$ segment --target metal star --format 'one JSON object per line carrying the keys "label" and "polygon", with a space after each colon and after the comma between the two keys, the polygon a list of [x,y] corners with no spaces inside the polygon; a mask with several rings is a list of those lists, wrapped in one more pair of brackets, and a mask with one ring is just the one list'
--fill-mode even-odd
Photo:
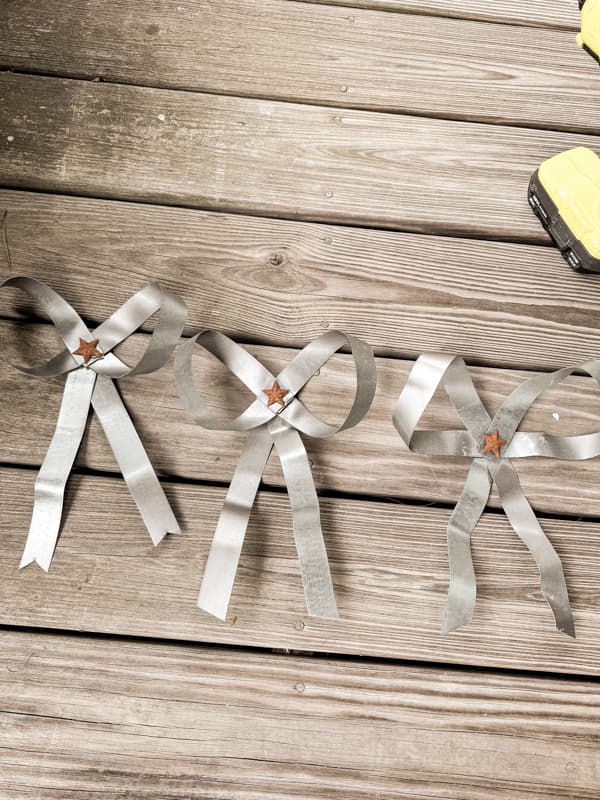
{"label": "metal star", "polygon": [[99,357],[103,355],[101,351],[96,348],[100,340],[95,339],[88,342],[81,338],[79,338],[80,345],[78,349],[73,351],[73,355],[81,355],[84,359],[84,363],[87,364],[92,358]]}
{"label": "metal star", "polygon": [[276,404],[283,406],[285,405],[285,396],[289,394],[289,391],[282,389],[276,380],[270,389],[264,389],[263,392],[268,396],[268,406]]}
{"label": "metal star", "polygon": [[497,430],[492,434],[483,434],[484,443],[483,452],[484,454],[490,452],[499,458],[502,446],[506,445],[507,441],[501,438],[499,434],[499,430]]}

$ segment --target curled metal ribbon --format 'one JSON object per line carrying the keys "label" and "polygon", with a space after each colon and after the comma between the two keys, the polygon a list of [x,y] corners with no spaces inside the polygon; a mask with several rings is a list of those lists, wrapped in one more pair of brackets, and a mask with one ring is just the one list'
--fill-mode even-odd
{"label": "curled metal ribbon", "polygon": [[[600,433],[571,436],[560,436],[539,432],[520,432],[518,427],[532,403],[546,390],[558,384],[577,370],[584,371],[600,383],[600,360],[536,376],[525,381],[510,394],[492,419],[484,407],[462,358],[440,354],[425,354],[418,359],[396,404],[393,421],[404,443],[411,451],[429,455],[468,457],[473,459],[464,487],[450,518],[447,529],[450,579],[443,629],[445,633],[469,623],[473,616],[476,594],[476,581],[471,552],[471,535],[486,505],[493,481],[497,488],[501,504],[511,525],[533,556],[540,572],[542,592],[554,615],[557,629],[573,637],[575,632],[566,583],[560,559],[541,527],[521,487],[519,478],[509,459],[538,456],[582,460],[600,456]],[[441,384],[466,428],[462,430],[414,430],[437,389]]]}
{"label": "curled metal ribbon", "polygon": [[[91,404],[103,428],[124,478],[155,545],[168,533],[179,533],[179,526],[135,428],[114,383],[114,379],[153,372],[163,366],[170,357],[179,339],[186,320],[186,308],[180,297],[156,284],[149,284],[133,296],[107,320],[91,331],[72,307],[57,293],[45,284],[29,277],[11,277],[0,285],[22,289],[43,308],[55,326],[67,349],[40,366],[28,368],[14,365],[20,372],[39,378],[67,375],[58,421],[50,444],[35,483],[33,512],[28,536],[20,567],[36,562],[45,571],[49,570],[59,535],[66,484],[83,437]],[[158,320],[144,352],[134,366],[129,367],[111,351],[158,311]]]}
{"label": "curled metal ribbon", "polygon": [[[321,527],[319,503],[307,454],[301,434],[313,437],[328,437],[357,424],[370,408],[376,388],[375,362],[371,348],[360,339],[332,330],[317,338],[296,355],[277,377],[244,349],[226,336],[215,330],[204,330],[181,345],[175,355],[175,369],[178,392],[184,406],[195,422],[207,429],[248,432],[248,438],[230,485],[217,526],[205,569],[197,606],[224,621],[226,617],[241,551],[251,511],[268,458],[274,445],[281,463],[291,505],[294,535],[300,566],[308,615],[331,618],[338,617],[333,586]],[[350,346],[356,370],[356,391],[351,409],[340,425],[331,425],[313,415],[296,395],[334,353],[346,345]],[[222,362],[254,394],[256,398],[242,414],[228,422],[216,421],[194,387],[191,369],[192,351],[196,342]]]}

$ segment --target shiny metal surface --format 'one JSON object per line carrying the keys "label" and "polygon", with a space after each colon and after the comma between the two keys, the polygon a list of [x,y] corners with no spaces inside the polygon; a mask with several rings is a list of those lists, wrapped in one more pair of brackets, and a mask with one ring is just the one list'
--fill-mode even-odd
{"label": "shiny metal surface", "polygon": [[[58,539],[66,484],[84,433],[90,404],[97,414],[121,470],[154,544],[158,544],[167,532],[179,532],[179,526],[132,422],[113,381],[127,376],[151,372],[163,366],[173,352],[185,324],[186,310],[182,300],[175,294],[156,284],[149,284],[133,296],[108,319],[91,332],[74,309],[58,294],[44,283],[28,277],[12,277],[0,285],[24,290],[50,317],[67,348],[42,365],[31,368],[16,366],[23,373],[40,378],[67,375],[57,426],[35,483],[34,506],[28,537],[20,567],[36,562],[45,572],[49,569]],[[133,366],[129,366],[110,352],[157,311],[159,318],[143,354]],[[79,347],[80,339],[89,341],[97,339],[102,356],[86,363],[83,357],[72,353]]]}
{"label": "shiny metal surface", "polygon": [[[583,370],[600,383],[600,360],[546,374],[541,374],[523,382],[506,399],[492,418],[483,406],[462,357],[439,354],[424,354],[416,362],[395,407],[393,422],[407,448],[423,454],[474,458],[460,497],[450,518],[447,530],[450,573],[450,581],[443,630],[449,632],[471,621],[476,598],[476,582],[471,553],[471,535],[487,503],[493,481],[496,485],[502,506],[513,528],[532,554],[540,572],[542,593],[553,611],[557,629],[573,637],[575,632],[565,579],[560,559],[541,527],[524,493],[510,459],[537,456],[581,460],[600,456],[600,433],[571,436],[557,436],[539,432],[521,432],[518,428],[529,407],[544,391],[558,384],[577,370]],[[465,426],[465,430],[415,430],[437,388],[442,385]],[[484,453],[484,437],[496,432],[506,442],[498,456],[490,452]]]}
{"label": "shiny metal surface", "polygon": [[[216,330],[205,330],[186,341],[176,352],[175,368],[178,393],[185,408],[196,423],[208,429],[246,431],[249,435],[229,488],[207,560],[198,600],[198,607],[224,621],[226,617],[247,525],[265,466],[274,445],[281,462],[292,509],[294,535],[299,559],[308,614],[314,616],[336,618],[338,614],[321,524],[318,499],[306,450],[300,434],[315,437],[327,437],[357,424],[369,410],[374,396],[376,384],[375,362],[371,348],[361,340],[333,330],[316,339],[299,352],[277,377],[240,346]],[[332,355],[344,345],[350,345],[357,375],[355,397],[349,413],[338,426],[325,423],[310,412],[297,396],[301,389]],[[242,414],[230,421],[217,420],[196,390],[192,377],[191,353],[197,342],[216,357],[254,393],[256,398]],[[270,408],[265,392],[276,383],[286,392],[283,404]]]}

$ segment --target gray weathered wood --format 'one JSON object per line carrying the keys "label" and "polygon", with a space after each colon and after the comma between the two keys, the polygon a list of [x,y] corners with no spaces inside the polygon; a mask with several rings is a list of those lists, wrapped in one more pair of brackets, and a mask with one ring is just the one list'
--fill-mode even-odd
{"label": "gray weathered wood", "polygon": [[596,683],[367,663],[352,663],[141,643],[3,632],[0,637],[0,794],[12,800],[72,800],[95,795],[107,800],[228,799],[276,798],[282,800],[397,800],[401,798],[459,798],[463,800],[547,800],[552,797],[594,800],[598,797],[599,695]]}
{"label": "gray weathered wood", "polygon": [[[311,2],[342,6],[421,14],[507,23],[506,24],[561,28],[573,30],[579,28],[579,15],[577,3],[566,0],[535,0],[525,3],[520,0],[502,0],[502,2],[489,2],[489,0],[441,0],[311,0]],[[470,43],[464,43],[467,48]]]}
{"label": "gray weathered wood", "polygon": [[528,206],[526,195],[530,176],[543,159],[576,144],[600,148],[599,137],[337,109],[109,84],[4,73],[0,77],[0,87],[4,100],[0,110],[0,129],[5,132],[0,143],[0,185],[56,191],[322,221],[347,222],[414,231],[546,242],[547,236]]}
{"label": "gray weathered wood", "polygon": [[[251,522],[226,625],[196,610],[195,598],[225,489],[233,471],[244,437],[207,433],[190,424],[176,400],[170,369],[120,385],[156,468],[180,482],[165,483],[184,530],[154,549],[123,481],[113,475],[73,476],[68,489],[63,532],[51,572],[17,568],[28,528],[35,471],[5,464],[39,465],[56,422],[63,381],[39,382],[19,376],[4,360],[47,352],[51,330],[40,323],[20,338],[13,322],[1,322],[0,468],[0,625],[289,649],[528,670],[600,675],[599,523],[562,519],[541,519],[564,564],[578,630],[576,642],[555,632],[534,564],[502,514],[486,512],[473,538],[479,596],[474,625],[447,638],[438,633],[448,580],[445,533],[449,509],[401,504],[396,498],[455,501],[468,465],[405,455],[389,420],[413,356],[428,348],[458,351],[484,366],[473,373],[491,410],[525,374],[496,367],[550,368],[599,355],[597,281],[572,275],[552,248],[441,238],[429,234],[548,243],[524,200],[528,176],[543,158],[574,144],[599,145],[600,122],[595,95],[599,72],[573,44],[577,5],[558,0],[485,4],[478,0],[342,0],[321,5],[273,0],[239,3],[114,3],[23,0],[0,9],[0,64],[28,71],[110,79],[114,85],[11,74],[0,75],[0,185],[166,204],[162,207],[0,191],[0,275],[28,273],[53,283],[89,320],[100,320],[148,280],[159,279],[182,292],[192,311],[188,332],[208,322],[254,344],[251,349],[275,369],[318,332],[337,326],[370,339],[380,355],[377,405],[362,426],[327,443],[308,442],[317,485],[333,495],[322,499],[323,526],[341,613],[338,623],[306,617],[288,507],[278,464],[270,464]],[[93,794],[107,798],[254,800],[259,797],[352,800],[411,798],[598,800],[598,694],[594,683],[514,675],[339,662],[146,642],[1,631],[0,636],[0,798],[70,800]],[[526,492],[538,511],[600,517],[599,460],[577,465],[540,460],[519,466]],[[524,426],[573,433],[598,429],[596,388],[577,377],[541,400]],[[340,413],[353,386],[348,355],[339,355],[306,392],[307,403],[328,419]],[[116,465],[94,420],[77,463],[112,474]],[[228,411],[238,407],[238,388],[198,357],[210,400]],[[456,420],[438,397],[424,424],[447,427]],[[9,297],[1,315],[30,317],[32,308]],[[199,93],[123,86],[119,82],[191,89]],[[123,348],[127,358],[148,340],[141,334]],[[361,231],[359,224],[414,232]],[[353,6],[379,7],[409,14],[355,10]],[[487,21],[443,20],[444,15]]]}
{"label": "gray weathered wood", "polygon": [[[547,370],[600,357],[598,278],[573,274],[554,248],[508,244],[319,225],[162,207],[0,190],[0,216],[5,213],[3,234],[0,238],[0,275],[27,274],[48,282],[63,294],[86,318],[100,322],[146,282],[159,280],[180,292],[189,306],[188,333],[211,324],[245,341],[300,347],[328,328],[340,328],[366,338],[380,355],[414,358],[428,349],[460,353],[472,362]],[[5,290],[0,307],[5,315],[15,308]],[[10,246],[10,263],[3,244],[4,234]]]}
{"label": "gray weathered wood", "polygon": [[[326,440],[306,440],[317,484],[322,489],[430,501],[455,502],[460,494],[470,463],[469,459],[440,458],[414,455],[403,448],[391,421],[394,405],[413,363],[381,358],[378,363],[379,386],[371,412],[360,425]],[[229,483],[245,440],[245,435],[204,430],[190,421],[177,398],[171,366],[155,374],[120,381],[121,392],[156,468],[165,475]],[[31,465],[41,464],[56,423],[64,380],[40,381],[18,373],[7,361],[0,362],[0,416],[9,435],[0,438],[0,462]],[[535,508],[552,513],[600,517],[600,459],[578,462],[547,459],[514,460],[527,495]],[[600,391],[591,378],[575,377],[542,397],[524,420],[521,428],[562,433],[586,433],[599,430],[597,411]],[[309,407],[326,420],[341,419],[348,410],[354,389],[354,373],[349,355],[335,356],[301,395]],[[248,405],[251,395],[218,364],[198,347],[193,364],[198,386],[220,417],[233,416]],[[41,353],[56,353],[54,333],[46,326],[36,326],[26,334],[8,322],[0,324],[1,349],[6,360],[31,363],[39,362]],[[494,411],[515,386],[532,373],[475,368],[473,376],[490,411]],[[115,460],[95,416],[77,462],[89,468],[115,471]],[[423,428],[463,427],[441,390],[422,421]],[[252,351],[277,373],[297,351],[253,346]],[[264,477],[269,486],[283,486],[283,475],[274,454]],[[140,353],[146,337],[130,343],[129,353]]]}
{"label": "gray weathered wood", "polygon": [[69,486],[64,527],[51,570],[47,575],[35,566],[17,570],[28,528],[35,472],[4,469],[0,473],[3,510],[0,519],[0,623],[5,624],[285,648],[561,672],[600,674],[600,607],[598,601],[600,524],[542,519],[546,531],[563,560],[579,638],[572,640],[555,630],[551,613],[541,595],[535,564],[502,515],[486,513],[475,534],[473,546],[478,582],[478,600],[473,624],[445,638],[439,634],[448,578],[445,532],[448,510],[389,503],[321,498],[323,527],[341,616],[338,622],[306,617],[287,499],[283,494],[261,492],[254,511],[242,555],[227,624],[223,624],[195,608],[201,574],[224,497],[223,489],[187,484],[165,485],[177,511],[184,533],[170,536],[154,548],[123,482],[117,478],[73,476]]}
{"label": "gray weathered wood", "polygon": [[104,0],[59,0],[40,7],[39,0],[9,4],[0,27],[0,63],[17,69],[151,86],[378,110],[595,133],[600,129],[600,71],[576,45],[574,33],[442,18],[361,10],[283,0],[259,0],[250,4],[232,0],[200,4],[193,14],[183,6],[167,15],[143,0],[113,5],[108,11]]}

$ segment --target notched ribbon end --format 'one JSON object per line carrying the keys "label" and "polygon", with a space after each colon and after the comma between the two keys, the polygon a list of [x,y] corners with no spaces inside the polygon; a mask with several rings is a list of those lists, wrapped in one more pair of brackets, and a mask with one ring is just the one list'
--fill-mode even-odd
{"label": "notched ribbon end", "polygon": [[168,534],[181,534],[181,529],[177,523],[173,523],[162,527],[158,529],[149,530],[150,535],[153,543],[156,548]]}
{"label": "notched ribbon end", "polygon": [[24,554],[19,565],[19,569],[23,569],[33,563],[37,564],[44,572],[48,573],[51,563],[51,559],[41,559],[35,556],[31,556],[25,553]]}

